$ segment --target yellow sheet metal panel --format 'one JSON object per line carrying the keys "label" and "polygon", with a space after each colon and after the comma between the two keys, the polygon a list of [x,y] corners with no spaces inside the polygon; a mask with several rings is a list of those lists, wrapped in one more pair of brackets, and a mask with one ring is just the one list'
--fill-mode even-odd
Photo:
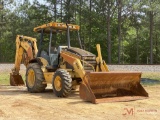
{"label": "yellow sheet metal panel", "polygon": [[52,81],[54,73],[55,72],[45,72],[44,75],[45,80],[47,83],[51,83],[52,85]]}
{"label": "yellow sheet metal panel", "polygon": [[[67,27],[66,23],[61,23],[53,22],[49,22],[51,23],[44,24],[40,26],[36,27],[35,27],[33,31],[36,32],[41,32],[42,28],[44,31],[44,33],[50,33],[50,28],[54,28],[52,29],[54,34],[55,33],[56,33],[58,29],[60,31],[58,32],[67,31]],[[80,27],[77,25],[72,24],[68,24],[69,27],[71,31],[79,31]]]}

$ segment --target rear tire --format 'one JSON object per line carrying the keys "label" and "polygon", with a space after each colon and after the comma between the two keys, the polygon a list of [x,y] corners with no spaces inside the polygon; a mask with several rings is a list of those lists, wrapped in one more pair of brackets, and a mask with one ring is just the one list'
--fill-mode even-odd
{"label": "rear tire", "polygon": [[43,92],[45,89],[47,85],[46,84],[42,84],[42,81],[43,83],[45,79],[44,78],[43,71],[41,69],[40,65],[37,63],[32,63],[28,65],[26,72],[26,84],[28,91],[32,93],[36,93]]}
{"label": "rear tire", "polygon": [[52,81],[53,91],[57,97],[66,97],[70,94],[72,87],[72,80],[70,75],[67,71],[62,69],[57,69],[55,73]]}

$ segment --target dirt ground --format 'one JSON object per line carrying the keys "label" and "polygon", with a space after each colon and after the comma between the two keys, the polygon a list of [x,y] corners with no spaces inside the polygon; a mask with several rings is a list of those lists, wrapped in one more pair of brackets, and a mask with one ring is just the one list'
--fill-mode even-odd
{"label": "dirt ground", "polygon": [[160,119],[160,96],[159,92],[160,88],[160,85],[154,85],[152,86],[144,86],[147,91],[148,92],[150,97],[148,99],[126,102],[103,103],[98,104],[94,104],[87,102],[82,101],[79,97],[79,95],[78,91],[74,92],[73,91],[69,98],[57,98],[53,93],[51,87],[47,87],[46,91],[43,93],[28,93],[26,87],[18,87],[4,86],[0,86],[0,120],[56,120],[91,120],[120,120],[124,119],[131,120],[158,120],[159,117]]}

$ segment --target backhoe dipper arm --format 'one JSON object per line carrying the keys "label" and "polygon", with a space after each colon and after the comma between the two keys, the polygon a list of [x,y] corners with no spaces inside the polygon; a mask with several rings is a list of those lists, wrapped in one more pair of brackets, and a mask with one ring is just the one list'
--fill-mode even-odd
{"label": "backhoe dipper arm", "polygon": [[[13,74],[19,74],[20,66],[22,59],[23,53],[26,52],[27,54],[28,60],[29,60],[33,59],[36,55],[38,51],[36,43],[36,39],[34,38],[32,38],[30,37],[17,35],[16,40],[16,50],[15,61],[15,65],[13,69],[12,70]],[[24,63],[26,67],[28,64],[28,62],[27,62]],[[34,45],[29,44],[31,43]]]}
{"label": "backhoe dipper arm", "polygon": [[17,35],[16,40],[16,48],[15,63],[14,68],[13,68],[11,73],[10,74],[10,85],[15,86],[24,85],[24,82],[21,75],[19,73],[20,69],[20,65],[23,60],[24,65],[27,66],[30,60],[36,57],[38,51],[36,41],[36,39],[34,38],[29,37],[25,36]]}

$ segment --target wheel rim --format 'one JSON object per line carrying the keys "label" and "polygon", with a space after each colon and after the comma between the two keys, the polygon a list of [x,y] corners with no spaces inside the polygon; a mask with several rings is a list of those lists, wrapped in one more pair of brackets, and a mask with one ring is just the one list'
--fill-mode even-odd
{"label": "wheel rim", "polygon": [[56,90],[59,91],[62,89],[62,81],[60,77],[58,76],[57,75],[54,81],[54,85]]}
{"label": "wheel rim", "polygon": [[29,87],[33,87],[35,82],[35,73],[33,69],[29,69],[28,72],[28,80],[27,78],[28,82]]}

